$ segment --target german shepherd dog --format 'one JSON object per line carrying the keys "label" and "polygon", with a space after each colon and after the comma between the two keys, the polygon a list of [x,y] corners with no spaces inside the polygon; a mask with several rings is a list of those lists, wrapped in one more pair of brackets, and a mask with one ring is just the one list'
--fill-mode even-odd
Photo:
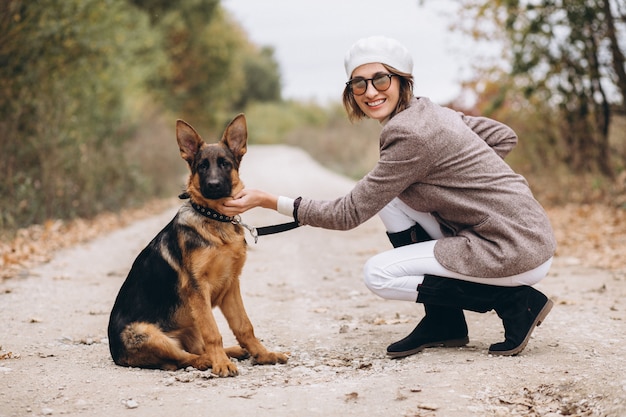
{"label": "german shepherd dog", "polygon": [[[237,366],[229,358],[245,359],[251,355],[256,364],[287,363],[286,354],[268,351],[255,336],[241,298],[239,277],[246,258],[246,244],[243,227],[236,221],[221,215],[214,210],[220,200],[230,197],[244,188],[238,173],[241,160],[247,149],[247,128],[244,115],[240,114],[232,120],[225,130],[221,141],[215,144],[206,144],[193,128],[182,120],[176,122],[176,135],[181,155],[191,170],[185,194],[190,200],[182,205],[173,219],[148,245],[137,257],[117,296],[110,317],[108,332],[110,352],[115,363],[124,366],[173,370],[190,366],[200,370],[212,369],[212,373],[222,377],[238,375]],[[212,310],[216,305],[220,308],[240,345],[225,349]]]}

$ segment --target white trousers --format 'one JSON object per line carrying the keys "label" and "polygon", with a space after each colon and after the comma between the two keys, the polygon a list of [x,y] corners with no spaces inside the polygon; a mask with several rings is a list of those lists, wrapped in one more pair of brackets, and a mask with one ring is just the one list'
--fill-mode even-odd
{"label": "white trousers", "polygon": [[546,276],[552,263],[552,258],[536,268],[517,275],[499,278],[485,278],[468,276],[451,271],[442,266],[436,259],[434,255],[435,240],[443,237],[437,222],[429,213],[416,212],[400,200],[396,198],[380,211],[379,215],[389,233],[405,231],[418,222],[434,240],[409,245],[393,249],[376,255],[368,260],[364,267],[364,280],[367,287],[374,293],[385,299],[403,300],[415,302],[417,298],[417,286],[422,283],[425,274],[434,275],[490,285],[507,286],[534,285]]}

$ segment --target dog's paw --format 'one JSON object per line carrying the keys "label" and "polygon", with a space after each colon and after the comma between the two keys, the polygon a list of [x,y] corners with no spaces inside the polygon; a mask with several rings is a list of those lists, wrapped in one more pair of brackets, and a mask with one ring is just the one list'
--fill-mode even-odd
{"label": "dog's paw", "polygon": [[211,360],[208,355],[202,355],[191,361],[190,366],[202,371],[206,370],[210,368],[212,373],[220,377],[226,377],[239,375],[238,374],[237,366],[231,361],[226,357],[222,360]]}
{"label": "dog's paw", "polygon": [[254,357],[254,363],[260,365],[276,364],[278,363],[283,364],[287,363],[288,359],[288,355],[284,353],[278,352],[271,352],[267,351],[269,352],[262,353]]}
{"label": "dog's paw", "polygon": [[220,377],[233,377],[238,375],[238,371],[237,367],[234,363],[229,360],[217,363],[212,366],[212,373]]}
{"label": "dog's paw", "polygon": [[204,356],[199,356],[193,360],[188,365],[200,371],[204,371],[210,368],[212,368],[212,363],[210,359],[208,357]]}
{"label": "dog's paw", "polygon": [[225,347],[225,352],[227,356],[238,360],[243,360],[247,359],[250,355],[249,352],[240,346],[234,346],[226,348]]}

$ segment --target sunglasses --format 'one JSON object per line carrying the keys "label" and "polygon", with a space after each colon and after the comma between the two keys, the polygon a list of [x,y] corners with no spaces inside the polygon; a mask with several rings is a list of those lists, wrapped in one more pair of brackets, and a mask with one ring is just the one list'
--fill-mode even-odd
{"label": "sunglasses", "polygon": [[372,78],[366,79],[361,77],[357,77],[349,80],[346,84],[350,89],[353,94],[357,96],[362,95],[367,91],[367,84],[369,80],[372,85],[378,92],[385,91],[390,88],[391,82],[391,78],[398,74],[377,74]]}

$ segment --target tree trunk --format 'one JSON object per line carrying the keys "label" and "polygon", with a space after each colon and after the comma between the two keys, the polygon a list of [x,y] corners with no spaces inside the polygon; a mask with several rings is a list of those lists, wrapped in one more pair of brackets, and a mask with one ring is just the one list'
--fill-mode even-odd
{"label": "tree trunk", "polygon": [[623,53],[622,53],[616,33],[615,22],[611,8],[610,0],[601,0],[606,21],[607,29],[607,36],[610,42],[610,48],[613,59],[613,68],[617,77],[617,87],[622,96],[621,106],[626,112],[626,60]]}

